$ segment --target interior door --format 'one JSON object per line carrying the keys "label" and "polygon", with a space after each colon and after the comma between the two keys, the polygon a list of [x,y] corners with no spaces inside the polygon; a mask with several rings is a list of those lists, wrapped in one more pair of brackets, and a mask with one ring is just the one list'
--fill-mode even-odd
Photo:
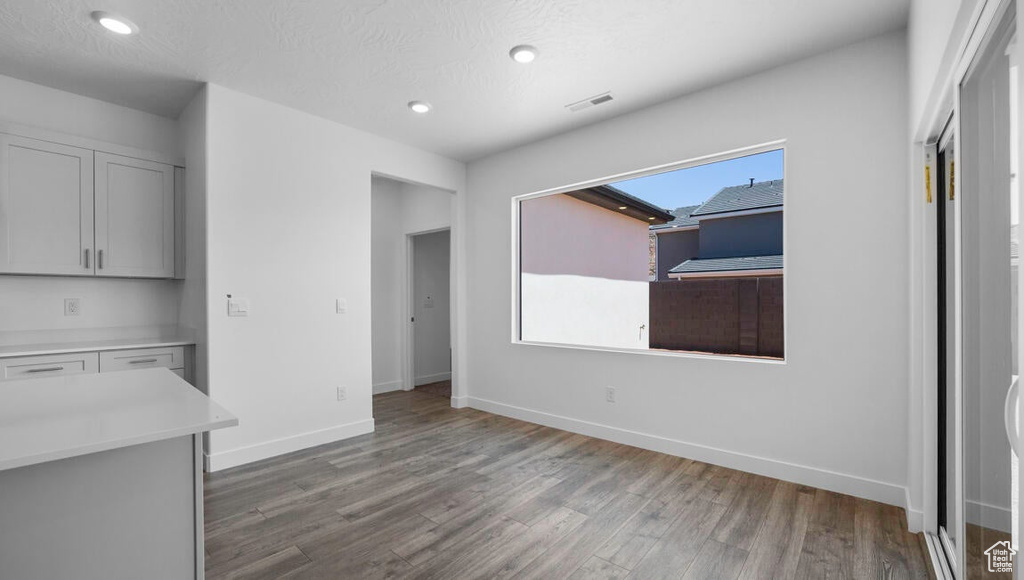
{"label": "interior door", "polygon": [[174,168],[169,165],[98,152],[96,156],[96,275],[103,276],[169,278],[174,276]]}
{"label": "interior door", "polygon": [[93,243],[93,151],[6,134],[0,134],[0,273],[72,275],[93,275],[93,262],[91,258]]}
{"label": "interior door", "polygon": [[978,54],[959,87],[959,124],[954,194],[955,235],[958,266],[956,273],[957,339],[956,373],[962,429],[963,540],[957,547],[962,555],[962,578],[1012,577],[1017,544],[1017,461],[1014,449],[1020,437],[1016,424],[1016,378],[1019,372],[1018,257],[1019,194],[1017,184],[1017,77],[1014,3],[1008,2],[1006,11],[989,29]]}

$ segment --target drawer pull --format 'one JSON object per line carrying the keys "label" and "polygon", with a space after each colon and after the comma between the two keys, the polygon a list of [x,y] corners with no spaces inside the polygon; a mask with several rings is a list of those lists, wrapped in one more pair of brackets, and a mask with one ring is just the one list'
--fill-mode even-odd
{"label": "drawer pull", "polygon": [[29,369],[25,372],[30,373],[36,373],[53,372],[65,370],[63,366],[54,366],[56,367],[36,368]]}
{"label": "drawer pull", "polygon": [[138,359],[129,361],[129,364],[140,364],[153,363],[158,362],[158,359],[154,358],[150,358],[148,359]]}

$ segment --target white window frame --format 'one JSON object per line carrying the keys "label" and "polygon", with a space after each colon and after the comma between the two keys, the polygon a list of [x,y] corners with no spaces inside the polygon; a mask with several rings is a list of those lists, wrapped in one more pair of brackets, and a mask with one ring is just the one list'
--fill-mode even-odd
{"label": "white window frame", "polygon": [[787,140],[781,139],[760,144],[599,178],[511,197],[511,261],[511,344],[520,346],[556,348],[619,353],[638,355],[712,360],[774,365],[785,365],[790,355],[788,312],[789,283],[788,262],[788,235],[787,218],[783,218],[783,323],[784,357],[780,359],[767,359],[749,355],[711,354],[683,351],[619,348],[576,344],[529,341],[521,339],[521,296],[520,237],[521,203],[527,200],[570,192],[581,189],[683,169],[779,150],[783,150],[783,179],[788,178],[788,161]]}

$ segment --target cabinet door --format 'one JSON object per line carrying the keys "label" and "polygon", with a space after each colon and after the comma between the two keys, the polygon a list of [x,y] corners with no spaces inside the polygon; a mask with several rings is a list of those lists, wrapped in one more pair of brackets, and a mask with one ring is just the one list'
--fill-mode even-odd
{"label": "cabinet door", "polygon": [[94,271],[93,245],[93,151],[0,133],[0,273],[78,275],[92,275]]}
{"label": "cabinet door", "polygon": [[145,368],[162,367],[172,369],[183,369],[185,365],[184,358],[184,347],[177,347],[122,350],[101,352],[99,356],[100,373],[112,372]]}
{"label": "cabinet door", "polygon": [[174,168],[170,165],[96,152],[96,275],[104,276],[170,278],[174,275]]}
{"label": "cabinet door", "polygon": [[84,353],[72,353],[53,355],[43,355],[0,359],[0,382],[4,381],[90,373],[97,373],[99,356],[97,352],[86,352]]}

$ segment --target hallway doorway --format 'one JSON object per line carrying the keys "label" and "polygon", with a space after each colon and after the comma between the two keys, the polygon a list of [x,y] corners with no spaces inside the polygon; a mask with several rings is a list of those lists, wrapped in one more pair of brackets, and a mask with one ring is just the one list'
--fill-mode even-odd
{"label": "hallway doorway", "polygon": [[451,397],[451,342],[450,323],[451,319],[450,298],[450,230],[437,231],[409,236],[411,267],[410,305],[412,329],[412,372],[414,388],[439,395],[447,390],[447,397]]}
{"label": "hallway doorway", "polygon": [[453,357],[455,306],[458,302],[454,282],[453,236],[454,194],[450,191],[374,175],[371,184],[371,293],[372,386],[374,394],[425,387],[429,384],[448,381],[447,385],[436,385],[431,389],[440,394],[446,389],[451,400],[454,383],[457,389],[458,379],[452,375]]}

